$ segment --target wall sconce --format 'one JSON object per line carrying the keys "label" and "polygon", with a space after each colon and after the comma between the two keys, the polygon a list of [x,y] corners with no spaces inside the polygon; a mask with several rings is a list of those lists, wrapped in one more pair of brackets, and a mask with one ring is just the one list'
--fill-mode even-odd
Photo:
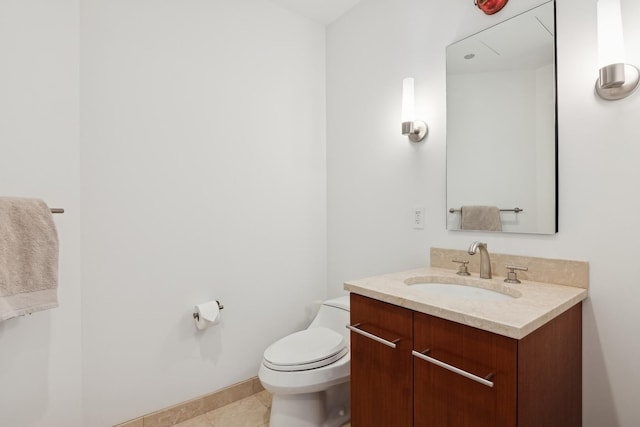
{"label": "wall sconce", "polygon": [[425,138],[428,132],[428,127],[424,121],[415,120],[414,84],[414,78],[405,78],[403,81],[402,104],[402,135],[408,135],[411,142],[420,142]]}
{"label": "wall sconce", "polygon": [[636,66],[629,64],[625,64],[624,42],[620,4],[620,0],[598,0],[597,5],[598,37],[598,53],[599,77],[595,85],[596,93],[605,100],[617,100],[625,98],[635,91],[640,81],[640,72]]}

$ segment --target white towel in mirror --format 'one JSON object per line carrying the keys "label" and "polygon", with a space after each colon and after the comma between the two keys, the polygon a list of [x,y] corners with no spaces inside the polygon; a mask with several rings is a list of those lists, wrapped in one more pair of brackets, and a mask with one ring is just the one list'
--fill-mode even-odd
{"label": "white towel in mirror", "polygon": [[493,206],[461,206],[461,230],[502,231],[502,226],[499,207]]}

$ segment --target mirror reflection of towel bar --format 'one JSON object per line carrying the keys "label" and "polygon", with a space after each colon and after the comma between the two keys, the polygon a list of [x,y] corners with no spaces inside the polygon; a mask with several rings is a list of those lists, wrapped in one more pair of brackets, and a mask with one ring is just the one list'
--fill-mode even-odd
{"label": "mirror reflection of towel bar", "polygon": [[51,208],[50,210],[52,214],[60,214],[64,213],[64,209],[60,208]]}
{"label": "mirror reflection of towel bar", "polygon": [[[516,207],[517,208],[509,209],[500,209],[500,212],[514,212],[516,213],[523,212],[523,209]],[[461,212],[461,209],[457,209],[451,208],[449,210],[450,213]]]}

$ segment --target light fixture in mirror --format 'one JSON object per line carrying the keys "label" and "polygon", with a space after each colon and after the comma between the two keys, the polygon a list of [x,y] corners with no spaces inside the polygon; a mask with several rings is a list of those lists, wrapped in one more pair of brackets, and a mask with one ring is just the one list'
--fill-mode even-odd
{"label": "light fixture in mirror", "polygon": [[453,44],[447,48],[447,230],[461,230],[462,206],[490,207],[491,212],[498,212],[502,232],[552,234],[557,231],[556,92],[555,63],[555,11],[553,0],[539,6]]}
{"label": "light fixture in mirror", "polygon": [[596,93],[602,98],[608,100],[617,100],[627,97],[637,89],[640,79],[640,72],[636,66],[625,63],[625,56],[621,9],[619,0],[598,0],[597,5],[598,37],[598,54],[599,76],[595,86]]}

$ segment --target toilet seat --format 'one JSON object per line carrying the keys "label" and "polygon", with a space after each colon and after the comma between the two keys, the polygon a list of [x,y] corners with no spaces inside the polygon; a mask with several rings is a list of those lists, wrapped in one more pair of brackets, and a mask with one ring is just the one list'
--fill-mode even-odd
{"label": "toilet seat", "polygon": [[349,352],[343,335],[324,327],[315,327],[291,334],[275,342],[265,350],[263,362],[266,367],[278,371],[299,371],[319,368],[330,364],[338,360]]}

